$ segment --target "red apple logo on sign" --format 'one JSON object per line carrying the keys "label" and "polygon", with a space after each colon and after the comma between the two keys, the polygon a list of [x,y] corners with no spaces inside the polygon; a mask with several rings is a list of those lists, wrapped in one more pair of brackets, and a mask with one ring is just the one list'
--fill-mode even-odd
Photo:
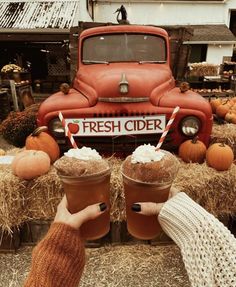
{"label": "red apple logo on sign", "polygon": [[79,125],[75,123],[69,123],[68,126],[69,131],[73,134],[74,134],[78,133],[79,129]]}

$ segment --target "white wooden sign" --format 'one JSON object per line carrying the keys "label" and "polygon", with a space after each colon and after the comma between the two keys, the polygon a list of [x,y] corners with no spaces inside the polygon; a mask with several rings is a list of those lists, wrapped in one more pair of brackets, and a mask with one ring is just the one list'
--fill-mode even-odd
{"label": "white wooden sign", "polygon": [[154,116],[146,116],[128,117],[124,117],[108,118],[110,117],[102,118],[94,118],[72,119],[65,119],[66,122],[71,133],[75,136],[109,136],[124,135],[147,134],[153,134],[162,133],[165,127],[166,121],[165,115],[156,115]]}

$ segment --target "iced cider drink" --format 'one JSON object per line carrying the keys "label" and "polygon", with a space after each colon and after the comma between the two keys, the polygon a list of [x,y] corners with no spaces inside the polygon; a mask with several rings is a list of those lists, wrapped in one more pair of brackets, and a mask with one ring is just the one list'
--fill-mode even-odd
{"label": "iced cider drink", "polygon": [[122,165],[121,171],[122,171],[125,195],[127,223],[127,228],[130,234],[139,239],[147,240],[156,238],[161,230],[159,223],[156,216],[146,216],[138,213],[131,210],[133,203],[142,202],[164,202],[168,199],[169,193],[172,183],[176,176],[179,166],[179,162],[176,157],[169,152],[164,150],[156,151],[154,146],[148,145],[138,146],[131,156],[128,156]]}
{"label": "iced cider drink", "polygon": [[[63,185],[64,191],[66,195],[68,203],[68,208],[71,213],[75,213],[94,203],[98,203],[105,202],[108,208],[110,205],[109,201],[110,187],[110,169],[108,163],[93,149],[84,147],[80,149],[71,149],[62,157],[54,163],[54,165],[61,180]],[[86,222],[80,227],[81,236],[88,240],[92,240],[100,238],[107,234],[110,228],[110,220],[109,211],[107,210],[97,218]]]}

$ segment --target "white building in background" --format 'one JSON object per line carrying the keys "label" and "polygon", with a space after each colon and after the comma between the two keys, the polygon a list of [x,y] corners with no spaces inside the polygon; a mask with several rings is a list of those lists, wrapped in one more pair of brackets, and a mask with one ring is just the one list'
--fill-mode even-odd
{"label": "white building in background", "polygon": [[190,42],[186,43],[192,45],[192,55],[189,60],[192,62],[199,62],[204,61],[215,64],[221,64],[224,59],[231,58],[233,54],[233,50],[236,40],[230,29],[236,34],[236,0],[196,0],[192,1],[184,0],[126,0],[122,1],[116,0],[88,0],[88,5],[93,12],[93,20],[96,22],[116,22],[116,14],[113,13],[123,4],[128,12],[128,19],[131,24],[148,24],[160,26],[170,26],[174,25],[189,26],[193,27],[194,35]]}
{"label": "white building in background", "polygon": [[62,35],[61,39],[69,39],[69,30],[71,26],[78,26],[78,21],[110,22],[117,23],[115,11],[123,4],[128,12],[128,19],[131,24],[147,24],[161,26],[163,27],[176,25],[190,27],[193,29],[193,36],[190,41],[185,43],[192,46],[192,52],[190,58],[190,62],[200,62],[205,61],[214,64],[220,64],[226,59],[231,59],[236,39],[232,33],[236,34],[236,0],[133,0],[73,0],[26,0],[22,1],[18,0],[0,0],[0,41],[7,41],[21,34],[24,41],[25,41],[23,34],[29,33],[42,34],[47,41],[46,34],[52,34],[56,42],[57,39],[56,35]]}

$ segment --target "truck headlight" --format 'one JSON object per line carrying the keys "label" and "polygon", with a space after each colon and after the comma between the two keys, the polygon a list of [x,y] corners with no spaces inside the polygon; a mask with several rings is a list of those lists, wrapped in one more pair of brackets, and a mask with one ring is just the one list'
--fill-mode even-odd
{"label": "truck headlight", "polygon": [[51,121],[50,121],[49,125],[49,129],[52,134],[56,137],[64,137],[65,133],[64,129],[61,122],[57,117],[56,119],[55,119]]}
{"label": "truck headlight", "polygon": [[201,126],[199,119],[193,116],[189,116],[185,118],[184,118],[181,123],[181,129],[184,135],[189,136],[193,136],[197,134],[200,128],[200,124]]}

